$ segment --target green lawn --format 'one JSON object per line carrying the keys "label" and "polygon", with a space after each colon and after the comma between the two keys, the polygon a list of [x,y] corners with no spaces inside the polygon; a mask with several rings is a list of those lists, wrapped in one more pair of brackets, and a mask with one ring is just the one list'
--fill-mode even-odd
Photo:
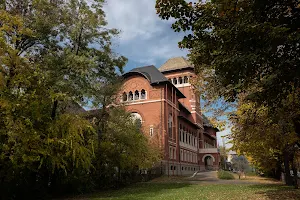
{"label": "green lawn", "polygon": [[294,190],[293,188],[274,184],[265,185],[231,184],[199,184],[177,183],[140,183],[129,186],[123,189],[96,193],[89,195],[75,197],[70,199],[75,200],[107,200],[112,199],[144,200],[148,199],[154,200],[177,199],[196,200],[194,199],[207,200],[205,199],[214,200],[221,199],[219,200],[234,199],[238,200],[245,199],[249,199],[253,200],[260,199],[280,200],[285,199],[300,199],[300,190]]}

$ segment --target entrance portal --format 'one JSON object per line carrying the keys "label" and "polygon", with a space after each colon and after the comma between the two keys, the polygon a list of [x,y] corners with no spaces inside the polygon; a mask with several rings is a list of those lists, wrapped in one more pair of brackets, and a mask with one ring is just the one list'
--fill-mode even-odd
{"label": "entrance portal", "polygon": [[204,159],[205,165],[205,169],[208,170],[212,170],[213,168],[213,158],[210,156],[206,156]]}

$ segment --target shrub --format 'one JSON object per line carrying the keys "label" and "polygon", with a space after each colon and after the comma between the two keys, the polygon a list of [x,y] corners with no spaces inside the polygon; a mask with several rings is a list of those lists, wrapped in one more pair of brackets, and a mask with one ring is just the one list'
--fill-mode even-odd
{"label": "shrub", "polygon": [[229,172],[223,170],[219,170],[221,171],[218,171],[218,178],[221,179],[229,180],[234,179],[234,176]]}

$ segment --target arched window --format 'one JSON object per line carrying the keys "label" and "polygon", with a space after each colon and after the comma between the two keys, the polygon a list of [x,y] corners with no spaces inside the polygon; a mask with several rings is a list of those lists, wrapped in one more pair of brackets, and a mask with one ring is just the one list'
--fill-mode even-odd
{"label": "arched window", "polygon": [[173,121],[172,114],[169,114],[168,125],[169,138],[172,138],[172,129]]}
{"label": "arched window", "polygon": [[125,91],[122,96],[122,100],[123,102],[127,101],[127,97],[128,99],[127,94]]}
{"label": "arched window", "polygon": [[182,84],[183,82],[182,77],[179,77],[179,84]]}
{"label": "arched window", "polygon": [[141,91],[141,99],[146,99],[146,92],[143,88]]}
{"label": "arched window", "polygon": [[137,90],[135,91],[134,100],[138,100],[139,98],[139,91]]}
{"label": "arched window", "polygon": [[184,76],[184,83],[188,83],[188,77],[186,76]]}
{"label": "arched window", "polygon": [[138,130],[141,130],[142,123],[142,119],[141,115],[135,112],[133,113],[131,113],[131,119],[132,119],[134,124]]}
{"label": "arched window", "polygon": [[133,100],[133,94],[130,90],[128,97],[128,100],[131,101]]}
{"label": "arched window", "polygon": [[173,84],[176,85],[177,83],[177,78],[173,78]]}

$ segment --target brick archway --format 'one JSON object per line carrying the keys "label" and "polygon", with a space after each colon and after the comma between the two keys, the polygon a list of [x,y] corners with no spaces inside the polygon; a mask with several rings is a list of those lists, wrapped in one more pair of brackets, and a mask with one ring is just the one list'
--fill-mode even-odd
{"label": "brick archway", "polygon": [[214,163],[215,161],[215,159],[213,155],[209,154],[205,154],[202,158],[202,162],[205,162],[205,158],[208,156],[210,156],[212,159]]}

